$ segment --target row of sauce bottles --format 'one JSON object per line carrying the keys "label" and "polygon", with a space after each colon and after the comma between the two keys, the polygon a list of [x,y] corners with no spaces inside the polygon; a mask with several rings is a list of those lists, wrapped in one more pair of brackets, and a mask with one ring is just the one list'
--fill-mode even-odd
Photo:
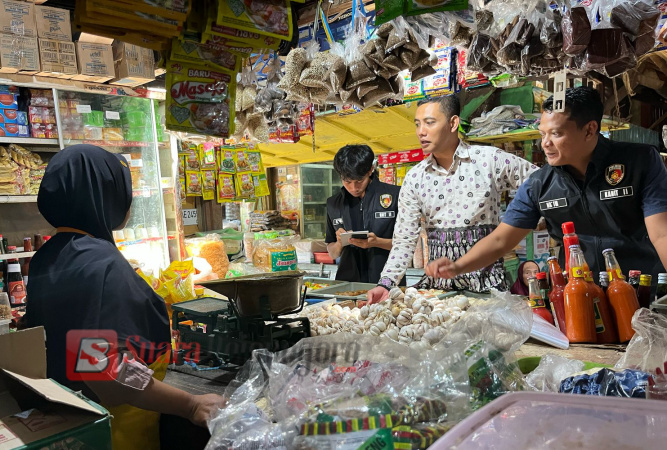
{"label": "row of sauce bottles", "polygon": [[529,279],[529,302],[534,312],[560,329],[568,338],[571,343],[616,343],[629,341],[635,332],[630,324],[635,311],[641,307],[649,307],[651,302],[651,282],[650,275],[642,275],[637,290],[626,281],[612,248],[602,251],[605,260],[606,272],[600,272],[600,287],[594,283],[592,274],[581,249],[572,222],[563,224],[564,244],[567,250],[566,257],[566,265],[567,281],[556,257],[548,258],[549,275],[551,280],[551,290],[546,279],[546,272],[539,273],[537,278]]}

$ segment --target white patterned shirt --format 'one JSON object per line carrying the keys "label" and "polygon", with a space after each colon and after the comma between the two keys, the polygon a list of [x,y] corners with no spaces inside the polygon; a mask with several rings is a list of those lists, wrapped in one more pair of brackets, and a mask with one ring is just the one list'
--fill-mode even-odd
{"label": "white patterned shirt", "polygon": [[439,165],[431,154],[408,172],[404,180],[399,197],[399,208],[393,238],[393,245],[387,262],[381,275],[380,284],[387,285],[396,285],[405,272],[410,261],[413,257],[421,226],[422,215],[427,229],[449,230],[484,225],[497,226],[500,222],[500,214],[501,196],[503,192],[518,188],[538,167],[524,159],[490,146],[469,145],[461,140],[454,155],[452,166],[447,170]]}

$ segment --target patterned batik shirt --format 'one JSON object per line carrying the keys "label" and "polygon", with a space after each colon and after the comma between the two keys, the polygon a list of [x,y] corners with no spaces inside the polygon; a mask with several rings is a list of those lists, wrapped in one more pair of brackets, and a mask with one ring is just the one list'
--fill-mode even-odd
{"label": "patterned batik shirt", "polygon": [[[427,232],[450,232],[459,237],[467,233],[473,240],[459,250],[446,254],[455,260],[462,256],[472,244],[486,235],[500,223],[501,194],[505,191],[516,189],[538,168],[526,160],[493,147],[472,145],[460,141],[449,170],[440,166],[431,154],[408,172],[402,186],[399,198],[399,209],[393,237],[393,246],[388,260],[381,275],[380,284],[387,287],[396,285],[406,271],[409,262],[413,257],[421,226],[420,222],[423,216]],[[434,287],[447,288],[458,287],[456,283],[444,285],[440,282],[432,283]],[[432,260],[438,257],[430,252],[428,259]]]}

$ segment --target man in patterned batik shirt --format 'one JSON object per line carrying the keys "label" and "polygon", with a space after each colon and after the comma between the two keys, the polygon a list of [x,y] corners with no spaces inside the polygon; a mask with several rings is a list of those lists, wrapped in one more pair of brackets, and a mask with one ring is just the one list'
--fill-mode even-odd
{"label": "man in patterned batik shirt", "polygon": [[[427,157],[407,173],[399,198],[399,210],[393,237],[393,246],[377,287],[369,291],[368,298],[372,304],[386,299],[389,291],[404,274],[415,250],[423,217],[426,225],[429,259],[434,260],[444,256],[454,260],[463,256],[476,242],[492,232],[499,223],[501,196],[504,191],[517,188],[538,168],[524,159],[489,146],[470,145],[461,141],[458,136],[460,104],[456,96],[451,95],[419,101],[415,119],[416,131],[422,148]],[[442,289],[465,289],[478,292],[494,288],[505,288],[504,267],[501,259],[486,268],[451,279],[422,278],[416,287]]]}

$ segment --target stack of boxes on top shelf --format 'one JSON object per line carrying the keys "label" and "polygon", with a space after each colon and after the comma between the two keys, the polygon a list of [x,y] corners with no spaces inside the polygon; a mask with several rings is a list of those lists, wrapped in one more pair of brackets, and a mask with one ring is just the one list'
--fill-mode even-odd
{"label": "stack of boxes on top shelf", "polygon": [[0,137],[25,137],[29,136],[27,114],[23,111],[19,111],[18,104],[18,88],[11,86],[0,86]]}
{"label": "stack of boxes on top shelf", "polygon": [[134,87],[151,81],[155,78],[153,51],[145,48],[86,33],[81,33],[76,43],[73,42],[69,10],[39,5],[29,1],[1,0],[0,5],[0,73],[19,73],[100,83],[110,81],[114,84]]}

